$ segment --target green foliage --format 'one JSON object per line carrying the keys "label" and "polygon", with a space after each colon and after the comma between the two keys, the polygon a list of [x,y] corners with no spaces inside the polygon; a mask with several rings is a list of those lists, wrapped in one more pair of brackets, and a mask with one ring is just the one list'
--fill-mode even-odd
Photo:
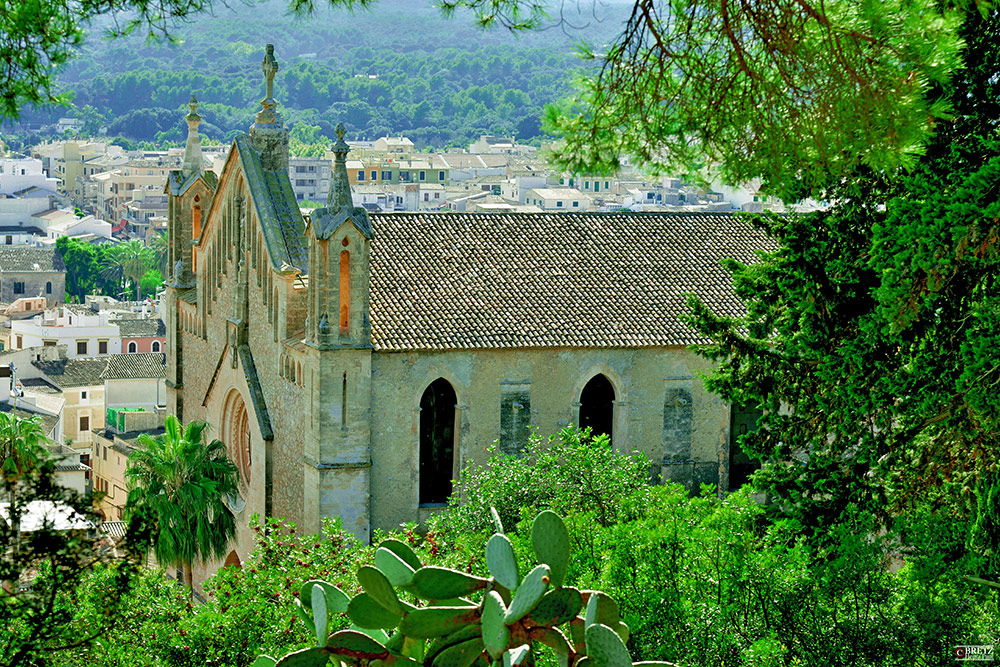
{"label": "green foliage", "polygon": [[559,434],[545,438],[533,432],[522,456],[512,456],[499,451],[494,444],[487,465],[470,467],[461,472],[443,525],[459,533],[483,532],[491,527],[490,508],[495,508],[504,526],[514,527],[522,516],[522,507],[529,515],[540,509],[549,509],[564,515],[571,512],[592,511],[597,521],[604,525],[616,523],[632,512],[641,510],[648,502],[649,460],[641,453],[625,454],[612,446],[604,434],[593,439],[588,429],[564,428]]}
{"label": "green foliage", "polygon": [[[301,590],[303,599],[309,593],[311,614],[302,614],[303,621],[316,634],[316,645],[284,656],[277,665],[326,665],[330,659],[361,667],[376,659],[387,665],[423,664],[438,667],[485,667],[502,659],[505,665],[533,664],[538,644],[552,647],[562,667],[575,664],[586,656],[596,667],[633,667],[624,643],[628,630],[619,622],[617,605],[602,593],[564,588],[550,576],[553,571],[565,572],[570,556],[566,529],[557,514],[547,511],[536,516],[533,526],[537,557],[546,559],[508,589],[492,577],[487,579],[432,565],[415,568],[411,583],[395,591],[386,574],[376,567],[362,566],[357,573],[364,592],[353,598],[346,608],[347,615],[362,632],[351,629],[329,634],[329,612],[342,612],[344,594],[331,585],[311,581]],[[585,630],[585,642],[570,643],[560,626],[568,630],[571,626]],[[394,541],[389,546],[403,553],[400,562],[415,562],[416,556]],[[463,596],[481,594],[482,604],[474,604]],[[557,538],[547,540],[541,534],[552,531]],[[502,577],[510,576],[510,567],[502,567]],[[403,601],[414,598],[416,605]]]}
{"label": "green foliage", "polygon": [[[582,55],[599,66],[598,73],[580,80],[581,96],[564,106],[547,110],[548,127],[564,136],[565,144],[556,151],[561,163],[573,170],[615,171],[623,155],[659,174],[700,174],[733,185],[761,177],[764,189],[789,201],[824,192],[863,164],[879,171],[913,167],[937,124],[949,116],[951,108],[942,90],[960,63],[962,11],[930,0],[866,3],[847,0],[820,3],[779,0],[735,5],[724,0],[685,0],[678,2],[636,3],[621,35],[609,45],[582,48]],[[523,6],[530,3],[504,1],[486,5]]]}
{"label": "green foliage", "polygon": [[154,297],[164,283],[163,278],[159,270],[153,269],[149,269],[142,277],[140,284],[141,294],[146,297]]}
{"label": "green foliage", "polygon": [[141,300],[141,281],[157,260],[156,253],[141,240],[135,239],[109,247],[105,252],[103,260],[103,271],[111,276],[118,275],[130,281],[135,290],[136,301]]}
{"label": "green foliage", "polygon": [[[190,606],[179,587],[164,583],[159,572],[148,573],[138,582],[120,621],[112,626],[102,645],[86,652],[70,651],[57,664],[164,666],[250,665],[260,653],[277,656],[299,651],[294,660],[313,658],[322,665],[341,652],[376,642],[389,651],[420,653],[423,664],[459,664],[484,652],[519,665],[527,656],[505,650],[526,626],[558,627],[565,639],[542,630],[528,630],[538,665],[568,664],[566,641],[584,642],[588,619],[618,630],[630,654],[697,667],[717,667],[721,664],[951,665],[953,644],[997,643],[1000,614],[989,590],[961,577],[979,572],[981,559],[964,548],[966,529],[961,519],[915,507],[900,517],[900,533],[875,534],[871,515],[855,513],[850,524],[833,529],[829,546],[818,548],[805,541],[790,522],[771,524],[747,489],[720,501],[713,493],[692,499],[679,484],[650,488],[645,505],[602,527],[592,506],[567,515],[568,550],[550,554],[537,579],[544,592],[527,615],[509,626],[503,621],[518,596],[534,597],[538,591],[521,592],[536,568],[532,521],[522,521],[516,531],[490,537],[496,527],[443,542],[440,531],[455,532],[442,521],[421,539],[410,526],[391,536],[375,535],[376,547],[364,547],[333,523],[325,522],[322,535],[298,534],[291,525],[274,519],[252,523],[257,546],[240,567],[222,568],[207,585],[208,601]],[[425,567],[457,569],[460,580],[487,587],[464,598],[431,604],[412,595],[413,586],[395,579]],[[409,617],[419,636],[454,628],[446,637],[399,643],[375,629],[344,633],[356,619],[338,589],[358,599],[364,596],[396,626]],[[318,642],[313,588],[320,583],[328,614]],[[395,590],[389,598],[383,583],[368,575],[360,583],[353,573],[374,563]],[[566,581],[561,589],[543,581],[544,569],[556,570],[566,562]],[[499,537],[511,545],[506,557],[482,553],[487,540],[494,545]],[[99,598],[101,577],[87,577],[84,601]],[[508,577],[512,557],[517,564],[516,582],[501,587],[495,576]],[[886,568],[889,561],[904,565],[897,573]]]}
{"label": "green foliage", "polygon": [[949,91],[958,114],[928,146],[927,153],[909,173],[879,174],[863,171],[837,188],[837,204],[827,211],[802,216],[760,217],[752,221],[773,236],[776,248],[751,267],[730,263],[736,291],[746,305],[745,318],[718,317],[694,300],[691,323],[713,342],[699,352],[720,364],[705,383],[726,401],[763,408],[762,428],[742,441],[747,452],[766,461],[754,482],[778,501],[773,508],[819,540],[831,539],[829,527],[858,509],[879,514],[884,524],[910,504],[926,504],[971,516],[982,483],[996,474],[1000,451],[1000,409],[995,390],[1000,377],[1000,284],[1000,205],[995,194],[1000,177],[1000,143],[994,133],[979,134],[1000,117],[997,105],[970,102],[970,91],[996,96],[1000,58],[1000,15],[993,9],[984,18],[973,10],[965,23],[966,58],[977,67],[962,74]]}
{"label": "green foliage", "polygon": [[[91,643],[115,623],[126,604],[130,578],[135,572],[134,562],[125,559],[108,566],[112,554],[106,542],[95,539],[91,532],[100,520],[89,500],[58,484],[53,462],[44,457],[19,473],[20,482],[12,487],[6,499],[11,509],[5,508],[0,523],[0,625],[5,629],[0,639],[0,665],[26,667],[44,665],[86,652]],[[21,520],[21,512],[32,507],[37,514],[46,507],[60,509],[48,512],[49,519],[41,525],[26,526]],[[96,571],[104,573],[100,591],[85,591],[77,584]],[[53,525],[52,517],[58,515],[90,529],[69,530]],[[32,427],[15,429],[23,434]]]}
{"label": "green foliage", "polygon": [[9,412],[0,412],[0,474],[6,491],[12,495],[15,486],[20,479],[46,460],[47,454],[43,446],[47,441],[39,418],[34,416],[25,418],[19,417]]}
{"label": "green foliage", "polygon": [[168,415],[165,424],[165,433],[154,438],[145,433],[139,436],[139,447],[130,454],[126,475],[129,489],[125,513],[131,529],[143,522],[150,522],[153,531],[149,543],[160,564],[184,567],[188,586],[191,589],[191,567],[196,559],[224,558],[236,531],[235,518],[227,503],[238,491],[236,466],[227,458],[225,444],[218,440],[205,443],[202,436],[209,424],[194,420],[184,429],[174,415]]}
{"label": "green foliage", "polygon": [[[286,3],[274,2],[248,9],[238,4],[177,28],[185,46],[145,42],[139,34],[109,42],[90,44],[57,77],[62,88],[73,90],[76,107],[100,109],[110,136],[123,135],[132,140],[183,142],[186,105],[193,91],[201,102],[203,135],[226,140],[250,127],[263,89],[259,67],[264,41],[250,46],[247,35],[265,35],[275,46],[280,68],[275,81],[275,93],[292,134],[291,147],[293,154],[323,155],[338,123],[343,122],[351,138],[369,138],[403,133],[420,146],[466,145],[483,134],[515,134],[521,141],[541,140],[540,118],[543,106],[563,96],[572,72],[582,66],[572,53],[573,37],[556,31],[516,37],[498,32],[483,33],[463,21],[444,22],[431,4],[386,0],[378,6],[352,16],[350,20],[300,22],[285,15]],[[52,122],[66,113],[60,110],[23,108],[23,119]],[[593,22],[587,29],[588,38],[610,37],[614,26],[609,22]],[[384,31],[388,21],[408,26],[405,31]],[[451,39],[439,39],[444,30]]]}

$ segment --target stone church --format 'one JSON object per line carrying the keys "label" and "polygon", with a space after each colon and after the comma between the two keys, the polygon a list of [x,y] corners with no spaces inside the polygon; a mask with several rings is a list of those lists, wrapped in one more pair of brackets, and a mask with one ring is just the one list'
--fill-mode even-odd
{"label": "stone church", "polygon": [[731,442],[753,421],[705,391],[698,374],[708,366],[686,348],[699,339],[681,320],[688,292],[697,294],[719,313],[737,314],[742,309],[720,260],[730,257],[749,263],[768,239],[733,216],[722,214],[590,213],[370,213],[353,205],[346,165],[348,146],[339,132],[332,187],[326,207],[302,216],[288,177],[288,133],[273,98],[274,56],[270,45],[263,64],[267,92],[248,135],[236,137],[220,176],[202,169],[196,100],[192,97],[185,161],[168,179],[171,278],[166,292],[168,409],[183,421],[206,419],[239,466],[241,494],[234,504],[242,530],[230,562],[246,556],[254,545],[245,527],[252,513],[287,517],[309,532],[318,529],[320,517],[340,516],[348,529],[366,539],[371,530],[424,519],[445,501],[459,469],[484,460],[490,443],[514,453],[527,442],[531,427],[547,435],[572,422],[609,434],[615,447],[644,450],[663,477],[728,486],[730,475],[745,475],[745,461]]}

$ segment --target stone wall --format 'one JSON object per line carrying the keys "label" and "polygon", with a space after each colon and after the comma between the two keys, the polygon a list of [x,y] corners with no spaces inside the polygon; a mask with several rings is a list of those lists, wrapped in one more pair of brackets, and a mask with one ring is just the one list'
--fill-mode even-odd
{"label": "stone wall", "polygon": [[[65,272],[29,272],[22,273],[10,271],[4,272],[0,278],[0,301],[10,303],[21,297],[45,296],[60,303],[65,303]],[[14,288],[16,283],[25,283],[23,292],[15,293]],[[47,292],[48,283],[51,283],[51,293]]]}
{"label": "stone wall", "polygon": [[546,436],[579,419],[579,399],[585,384],[598,373],[605,375],[615,388],[613,442],[621,449],[642,451],[651,459],[653,477],[670,477],[696,490],[701,482],[718,483],[728,455],[729,407],[707,391],[696,374],[708,367],[706,362],[683,348],[641,349],[506,350],[396,353],[374,353],[372,363],[372,528],[391,528],[404,522],[419,520],[423,514],[418,506],[419,403],[424,389],[439,376],[450,382],[458,397],[455,473],[466,464],[485,462],[487,446],[500,439],[500,449],[515,451],[523,436],[511,415],[514,402],[530,417],[530,425]]}

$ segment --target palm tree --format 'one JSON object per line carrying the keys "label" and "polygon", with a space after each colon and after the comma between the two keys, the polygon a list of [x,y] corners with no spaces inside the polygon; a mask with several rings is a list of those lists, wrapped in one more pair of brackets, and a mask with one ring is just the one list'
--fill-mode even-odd
{"label": "palm tree", "polygon": [[235,534],[235,518],[223,499],[236,494],[238,482],[237,468],[227,456],[225,444],[217,439],[205,444],[202,437],[209,425],[203,421],[192,421],[184,429],[177,418],[171,415],[166,418],[164,434],[153,438],[147,434],[139,435],[139,447],[130,454],[126,475],[129,490],[125,513],[127,521],[140,515],[149,517],[155,525],[151,539],[153,551],[160,564],[182,568],[186,585],[193,596],[192,565],[197,557],[204,563],[209,557],[222,558]]}
{"label": "palm tree", "polygon": [[153,265],[155,259],[153,250],[145,245],[141,240],[135,239],[120,244],[110,249],[107,253],[105,259],[105,266],[101,273],[106,277],[121,276],[128,279],[134,286],[136,290],[136,301],[141,300],[140,285],[141,278]]}
{"label": "palm tree", "polygon": [[153,268],[156,268],[164,279],[168,278],[168,271],[169,267],[167,267],[169,242],[168,230],[159,233],[155,233],[149,241],[149,247],[153,255],[154,264]]}
{"label": "palm tree", "polygon": [[44,445],[47,441],[39,417],[21,418],[12,413],[0,412],[0,473],[9,502],[8,510],[16,550],[19,539],[20,514],[16,506],[16,487],[21,478],[40,465],[48,457]]}

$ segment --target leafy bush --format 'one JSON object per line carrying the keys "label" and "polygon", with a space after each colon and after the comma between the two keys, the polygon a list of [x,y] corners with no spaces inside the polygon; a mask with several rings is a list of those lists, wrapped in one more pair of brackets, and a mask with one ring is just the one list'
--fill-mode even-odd
{"label": "leafy bush", "polygon": [[605,435],[592,437],[589,429],[564,428],[558,434],[545,438],[533,432],[523,453],[515,456],[500,452],[494,443],[486,466],[470,466],[461,472],[441,526],[456,533],[481,533],[491,530],[490,507],[496,508],[504,526],[515,526],[522,516],[534,516],[539,510],[550,509],[563,516],[578,512],[592,512],[595,519],[603,526],[613,525],[644,509],[648,503],[649,460],[641,453],[625,454],[612,446]]}

